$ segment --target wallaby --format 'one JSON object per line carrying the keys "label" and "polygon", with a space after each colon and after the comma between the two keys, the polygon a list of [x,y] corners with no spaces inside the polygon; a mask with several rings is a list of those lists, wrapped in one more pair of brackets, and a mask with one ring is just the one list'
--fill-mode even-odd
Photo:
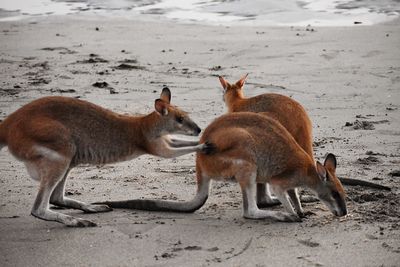
{"label": "wallaby", "polygon": [[[139,199],[131,200],[102,202],[114,208],[126,208],[159,211],[192,212],[200,208],[208,198],[210,180],[234,180],[240,184],[243,196],[243,217],[254,219],[271,218],[281,221],[297,221],[301,220],[288,198],[288,191],[301,187],[309,188],[331,211],[335,216],[343,216],[347,214],[344,189],[335,174],[336,166],[336,157],[332,154],[328,154],[323,165],[319,162],[315,163],[312,157],[302,149],[290,133],[276,120],[256,113],[248,112],[238,112],[224,115],[213,121],[205,130],[200,140],[207,147],[196,154],[197,195],[190,201],[180,202],[157,200],[143,200]],[[256,183],[269,183],[279,200],[285,208],[287,212],[260,210],[256,203]]]}
{"label": "wallaby", "polygon": [[[300,146],[313,158],[313,146],[312,123],[306,111],[301,104],[291,98],[284,95],[273,93],[267,93],[248,98],[244,97],[243,88],[248,75],[246,75],[232,85],[221,76],[218,77],[224,91],[223,98],[229,112],[243,112],[241,111],[256,112],[268,116],[277,120],[286,128]],[[257,184],[257,203],[260,208],[275,205],[280,202],[272,197],[267,184]],[[340,178],[341,183],[347,185],[358,185],[365,186],[377,189],[390,190],[388,187],[362,180],[349,178]],[[289,191],[289,196],[297,208],[300,216],[304,216],[300,201],[296,189]]]}
{"label": "wallaby", "polygon": [[[229,112],[242,112],[244,111],[260,113],[276,120],[282,124],[309,156],[313,159],[313,148],[312,123],[306,111],[301,104],[291,98],[284,95],[273,93],[267,93],[246,99],[243,94],[243,87],[248,75],[246,75],[232,85],[219,75],[219,80],[223,88],[223,98]],[[260,208],[277,204],[280,202],[272,197],[267,184],[261,183],[257,185],[257,203]],[[300,216],[304,215],[296,188],[288,192],[291,200],[294,204]]]}
{"label": "wallaby", "polygon": [[25,164],[29,174],[32,178],[40,182],[39,190],[31,212],[33,216],[44,220],[60,222],[68,226],[84,227],[97,225],[90,221],[56,212],[49,209],[49,203],[59,206],[83,210],[85,212],[103,212],[112,210],[109,206],[88,204],[64,197],[64,188],[68,172],[79,164],[102,164],[128,160],[144,154],[149,154],[167,158],[175,157],[201,150],[206,146],[195,141],[188,141],[170,137],[169,134],[183,134],[197,136],[202,131],[189,117],[187,113],[170,104],[171,94],[169,88],[163,88],[160,99],[155,100],[155,111],[145,116],[131,116],[118,114],[91,103],[74,98],[60,97],[46,97],[30,102],[7,117],[0,125],[0,147],[7,146],[12,155]]}

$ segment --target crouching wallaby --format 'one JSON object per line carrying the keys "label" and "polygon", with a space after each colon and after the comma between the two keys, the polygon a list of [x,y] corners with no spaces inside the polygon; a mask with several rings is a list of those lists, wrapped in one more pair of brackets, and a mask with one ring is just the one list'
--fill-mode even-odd
{"label": "crouching wallaby", "polygon": [[185,112],[170,104],[171,94],[169,88],[164,88],[159,99],[155,100],[155,111],[145,116],[130,116],[118,114],[91,103],[73,98],[59,97],[47,97],[36,100],[24,106],[7,117],[0,125],[0,147],[7,146],[10,152],[19,160],[24,162],[31,177],[40,182],[39,190],[31,212],[33,216],[44,220],[60,222],[68,226],[96,226],[94,222],[56,212],[49,209],[49,203],[59,206],[78,209],[88,212],[103,212],[112,210],[109,206],[88,204],[64,197],[64,188],[68,172],[78,164],[103,164],[131,159],[143,154],[149,154],[169,158],[203,150],[204,144],[171,138],[167,134],[183,134],[197,136],[201,130],[188,116]]}
{"label": "crouching wallaby", "polygon": [[[247,75],[232,85],[220,76],[219,79],[224,91],[223,98],[229,112],[241,112],[245,111],[252,112],[256,112],[274,119],[281,123],[292,136],[304,151],[313,159],[313,152],[312,123],[306,111],[300,103],[289,97],[280,94],[272,93],[267,93],[246,99],[243,94],[243,88]],[[278,204],[280,202],[272,197],[267,184],[261,183],[257,185],[257,203],[260,208]],[[304,216],[296,188],[288,192],[291,200],[295,205],[300,216]]]}
{"label": "crouching wallaby", "polygon": [[[288,191],[301,187],[309,188],[331,211],[335,216],[343,216],[347,214],[344,189],[335,174],[336,166],[336,157],[332,154],[328,154],[323,166],[320,162],[315,163],[310,155],[304,151],[288,131],[274,119],[256,113],[244,112],[238,112],[221,116],[208,126],[201,137],[200,142],[208,145],[203,151],[196,154],[196,170],[198,187],[196,196],[190,201],[184,202],[178,202],[158,200],[132,200],[103,202],[115,208],[125,208],[160,211],[192,212],[200,208],[207,199],[209,190],[210,180],[234,180],[240,184],[243,196],[243,217],[254,219],[271,218],[281,221],[301,221],[300,217],[294,209],[289,199]],[[260,210],[256,203],[256,183],[269,183],[279,200],[285,208],[287,212],[264,210]]]}

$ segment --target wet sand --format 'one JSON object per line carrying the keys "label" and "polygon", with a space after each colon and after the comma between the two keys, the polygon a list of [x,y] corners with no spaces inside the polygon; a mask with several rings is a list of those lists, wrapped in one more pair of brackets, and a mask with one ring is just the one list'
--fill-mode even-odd
{"label": "wet sand", "polygon": [[[214,182],[207,204],[194,214],[163,213],[123,210],[97,214],[85,214],[71,210],[60,211],[95,221],[99,226],[95,228],[79,229],[67,228],[60,224],[36,219],[29,215],[39,185],[29,178],[22,163],[17,161],[4,148],[0,153],[0,261],[3,266],[73,265],[90,266],[264,266],[397,266],[400,260],[400,180],[399,176],[400,150],[400,40],[399,21],[367,27],[257,27],[225,27],[176,24],[169,22],[151,22],[101,19],[91,20],[73,16],[0,23],[0,119],[31,100],[48,95],[63,95],[85,99],[120,113],[143,114],[153,111],[153,102],[165,84],[172,90],[172,102],[188,112],[203,129],[216,117],[226,112],[217,75],[224,75],[228,81],[234,81],[244,74],[249,73],[245,91],[247,97],[271,91],[287,95],[301,102],[309,113],[314,125],[315,155],[320,161],[328,151],[338,156],[338,173],[340,177],[363,179],[392,187],[391,192],[347,186],[349,216],[337,219],[320,203],[305,203],[304,210],[316,213],[301,223],[282,223],[269,220],[254,221],[242,218],[241,195],[238,184]],[[67,184],[67,195],[86,202],[134,198],[160,198],[176,200],[190,199],[196,191],[193,154],[174,159],[163,159],[145,156],[127,162],[102,166],[84,166],[71,170]]]}

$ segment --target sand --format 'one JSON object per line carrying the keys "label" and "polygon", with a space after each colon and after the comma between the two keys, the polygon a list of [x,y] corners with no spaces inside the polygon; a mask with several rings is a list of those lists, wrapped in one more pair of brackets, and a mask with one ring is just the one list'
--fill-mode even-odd
{"label": "sand", "polygon": [[[248,97],[270,91],[287,95],[301,102],[309,113],[314,125],[315,155],[320,161],[328,151],[338,156],[338,173],[340,177],[363,179],[392,187],[391,192],[347,186],[349,216],[336,219],[321,203],[305,203],[304,210],[316,213],[300,223],[282,223],[269,220],[254,221],[242,218],[241,195],[238,184],[214,182],[207,204],[194,214],[184,214],[120,210],[98,214],[86,214],[68,209],[61,212],[95,221],[99,227],[82,229],[68,228],[58,223],[39,220],[29,215],[39,184],[28,177],[24,165],[16,160],[4,148],[0,153],[0,261],[2,266],[304,266],[398,266],[400,261],[400,180],[399,176],[400,150],[400,20],[381,25],[353,27],[225,27],[99,18],[85,19],[78,16],[55,17],[0,23],[0,119],[31,100],[48,95],[64,95],[88,100],[117,112],[134,114],[151,112],[162,87],[167,84],[172,92],[172,103],[189,112],[192,118],[204,129],[216,116],[226,113],[217,76],[223,74],[228,81],[234,81],[249,72],[245,92]],[[145,156],[126,162],[101,166],[84,166],[71,170],[67,184],[67,195],[88,202],[135,198],[191,199],[195,191],[194,155],[185,155],[174,160]]]}

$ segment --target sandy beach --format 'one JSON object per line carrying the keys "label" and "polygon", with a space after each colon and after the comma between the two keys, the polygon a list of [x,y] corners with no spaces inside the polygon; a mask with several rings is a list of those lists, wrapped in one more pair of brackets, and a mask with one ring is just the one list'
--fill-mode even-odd
{"label": "sandy beach", "polygon": [[[79,97],[120,113],[145,114],[153,111],[153,104],[165,84],[172,90],[172,103],[189,112],[203,130],[212,120],[226,112],[218,79],[218,74],[233,82],[249,72],[245,90],[247,96],[273,92],[290,96],[302,103],[313,120],[315,155],[320,161],[328,151],[338,156],[338,177],[362,179],[391,187],[391,192],[356,186],[346,186],[349,216],[337,219],[320,202],[304,204],[304,209],[315,213],[300,223],[282,223],[269,220],[247,220],[242,217],[242,198],[239,186],[233,183],[214,183],[207,203],[197,212],[189,214],[117,210],[108,213],[84,214],[79,211],[65,210],[60,212],[96,221],[98,228],[68,228],[58,223],[42,221],[29,215],[39,184],[29,177],[23,164],[12,157],[5,147],[0,153],[0,266],[345,266],[399,266],[400,260],[400,20],[370,26],[336,27],[248,27],[206,26],[168,22],[90,18],[75,16],[47,17],[0,23],[0,119],[36,98],[52,95]],[[167,159],[145,156],[126,162],[101,166],[82,166],[71,170],[67,184],[67,195],[86,202],[136,198],[190,199],[196,191],[194,153],[174,159]]]}

